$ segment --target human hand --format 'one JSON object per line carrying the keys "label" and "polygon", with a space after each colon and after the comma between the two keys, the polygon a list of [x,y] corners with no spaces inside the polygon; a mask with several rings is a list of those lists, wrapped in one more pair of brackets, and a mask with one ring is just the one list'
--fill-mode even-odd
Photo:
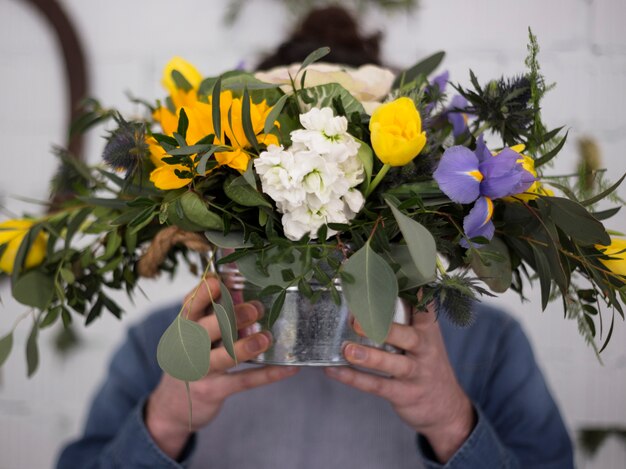
{"label": "human hand", "polygon": [[[392,405],[397,414],[411,427],[427,439],[440,462],[447,462],[461,446],[470,434],[475,424],[475,414],[470,400],[458,383],[449,361],[433,305],[429,305],[427,312],[414,313],[412,325],[392,324],[386,342],[403,350],[405,354],[395,354],[349,342],[344,349],[345,358],[352,364],[388,375],[384,377],[347,367],[326,368],[327,375],[343,383],[364,391],[387,399]],[[364,335],[356,320],[354,327],[357,333]]]}
{"label": "human hand", "polygon": [[[203,378],[189,384],[191,398],[193,405],[193,412],[191,424],[189,420],[189,407],[184,383],[164,373],[160,382],[150,396],[146,405],[145,422],[149,432],[158,446],[169,456],[175,459],[179,456],[192,432],[206,425],[214,419],[226,398],[235,393],[274,382],[295,374],[299,370],[294,367],[285,367],[273,366],[250,369],[234,373],[227,371],[236,364],[224,347],[212,348],[210,356],[210,372]],[[217,342],[221,336],[216,314],[209,314],[213,299],[220,298],[219,282],[213,278],[207,278],[195,291],[187,296],[183,313],[188,319],[196,321],[206,329],[213,343]],[[272,339],[269,332],[260,332],[241,338],[234,343],[235,354],[240,362],[249,360],[268,349]],[[235,312],[238,329],[243,329],[260,319],[263,314],[263,308],[259,301],[235,305]]]}

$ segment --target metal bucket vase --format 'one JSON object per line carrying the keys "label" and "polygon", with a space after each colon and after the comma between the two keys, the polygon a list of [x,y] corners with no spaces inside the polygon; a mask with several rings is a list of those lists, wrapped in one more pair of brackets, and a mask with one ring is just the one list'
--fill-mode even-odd
{"label": "metal bucket vase", "polygon": [[[274,340],[270,348],[251,362],[261,364],[304,366],[336,366],[349,364],[343,356],[342,349],[345,342],[350,341],[398,353],[398,349],[386,344],[382,346],[356,334],[351,326],[350,313],[345,298],[341,294],[341,304],[337,305],[333,300],[330,291],[326,288],[312,282],[310,287],[315,291],[322,291],[319,300],[313,303],[298,291],[297,287],[288,287],[284,303],[278,318],[270,329]],[[274,297],[257,298],[256,294],[261,290],[245,280],[235,264],[219,265],[218,272],[231,292],[236,303],[256,299],[264,303],[266,313],[274,302]],[[404,301],[397,299],[394,321],[406,325],[410,318],[410,310]],[[267,323],[255,323],[253,328],[255,332],[267,329]],[[341,285],[337,283],[337,288],[341,293]]]}

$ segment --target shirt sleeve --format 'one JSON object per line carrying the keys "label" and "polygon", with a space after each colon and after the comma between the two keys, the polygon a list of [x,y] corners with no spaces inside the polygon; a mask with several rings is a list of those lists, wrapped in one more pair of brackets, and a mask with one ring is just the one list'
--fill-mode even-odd
{"label": "shirt sleeve", "polygon": [[57,469],[83,468],[98,469],[129,468],[165,468],[169,469],[186,467],[195,444],[194,437],[190,439],[179,461],[174,461],[162,452],[152,439],[144,423],[143,413],[147,397],[157,384],[161,374],[155,359],[156,344],[162,332],[161,323],[151,318],[140,326],[131,328],[127,340],[115,354],[110,366],[105,382],[97,394],[91,406],[83,435],[76,441],[64,448],[57,464]]}
{"label": "shirt sleeve", "polygon": [[[443,464],[438,463],[426,439],[419,434],[418,446],[426,467],[430,469],[514,468],[559,469],[573,468],[573,452],[571,442],[556,405],[547,387],[541,372],[535,360],[528,340],[517,321],[509,320],[494,349],[487,379],[479,393],[469,397],[473,400],[477,418],[477,424],[468,438],[447,463]],[[478,340],[488,340],[488,337],[477,337]]]}

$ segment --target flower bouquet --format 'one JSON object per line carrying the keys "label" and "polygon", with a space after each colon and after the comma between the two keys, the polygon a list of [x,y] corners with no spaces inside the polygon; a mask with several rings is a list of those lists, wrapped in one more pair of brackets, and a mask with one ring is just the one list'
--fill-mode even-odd
{"label": "flower bouquet", "polygon": [[[35,321],[27,347],[36,351],[37,331],[61,320],[66,327],[77,319],[89,324],[107,311],[119,317],[123,312],[109,293],[120,288],[132,295],[141,276],[151,277],[187,264],[201,275],[210,275],[214,266],[235,265],[260,296],[272,298],[264,327],[271,327],[282,311],[287,291],[295,288],[314,305],[325,291],[338,303],[345,301],[371,341],[383,344],[399,297],[418,308],[434,300],[439,311],[461,326],[472,322],[472,306],[478,295],[504,292],[511,288],[523,297],[525,284],[539,281],[543,309],[551,299],[561,298],[566,315],[577,321],[582,335],[595,347],[597,326],[610,315],[610,328],[599,345],[606,346],[626,296],[625,240],[611,238],[602,221],[616,214],[622,204],[614,192],[623,178],[610,186],[600,170],[593,172],[594,190],[578,188],[577,178],[551,178],[543,173],[566,142],[561,128],[548,129],[540,119],[541,100],[548,88],[537,65],[537,43],[531,33],[526,73],[483,83],[471,72],[471,86],[449,85],[447,73],[429,79],[444,57],[441,52],[398,74],[373,66],[351,69],[319,63],[329,49],[319,49],[295,66],[254,74],[236,70],[206,79],[186,61],[176,57],[166,66],[162,80],[169,96],[153,104],[136,100],[147,107],[146,117],[129,120],[91,100],[84,116],[75,125],[77,131],[108,119],[116,121],[103,151],[103,164],[89,167],[60,150],[61,167],[53,182],[55,190],[74,194],[47,216],[0,223],[0,269],[10,275],[14,299],[33,309]],[[208,371],[211,342],[204,328],[185,318],[184,307],[160,341],[157,360],[165,371],[184,381],[198,380]],[[232,355],[237,334],[232,297],[226,285],[214,307],[222,332],[222,342]],[[12,332],[0,339],[0,364],[9,355],[12,339]],[[603,198],[615,199],[617,207],[600,210],[595,207]],[[219,260],[212,256],[218,247],[223,250]]]}

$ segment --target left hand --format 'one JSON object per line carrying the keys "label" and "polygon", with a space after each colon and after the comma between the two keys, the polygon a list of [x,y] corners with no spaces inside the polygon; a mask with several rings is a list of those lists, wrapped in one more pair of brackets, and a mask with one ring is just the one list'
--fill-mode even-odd
{"label": "left hand", "polygon": [[[427,439],[440,462],[447,462],[462,445],[472,431],[476,419],[472,403],[458,383],[449,360],[433,306],[429,305],[427,312],[413,313],[413,325],[392,324],[386,342],[405,351],[405,354],[395,354],[370,347],[349,343],[344,348],[344,356],[352,364],[388,375],[384,377],[346,367],[331,367],[326,369],[327,375],[343,383],[388,400],[398,415],[417,432]],[[363,331],[355,321],[355,330],[363,336]]]}

